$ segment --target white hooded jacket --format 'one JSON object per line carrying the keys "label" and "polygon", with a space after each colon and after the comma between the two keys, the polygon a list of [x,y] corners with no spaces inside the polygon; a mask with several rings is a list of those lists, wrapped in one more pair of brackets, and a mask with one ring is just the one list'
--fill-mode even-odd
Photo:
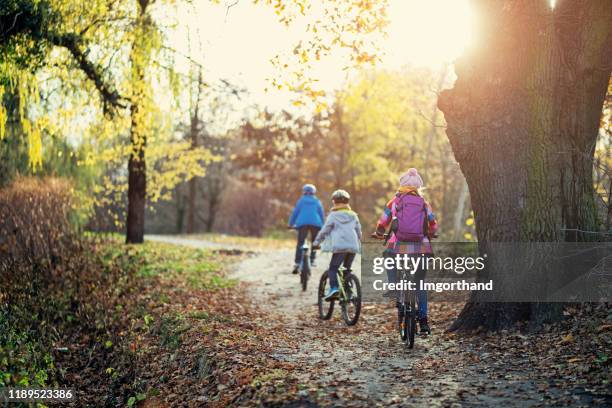
{"label": "white hooded jacket", "polygon": [[[346,252],[351,253],[360,253],[361,227],[358,215],[348,207],[333,209],[328,216],[324,225],[313,242],[316,247],[325,240],[324,251],[328,251],[331,245],[331,252],[336,253]],[[329,239],[331,241],[329,246]]]}

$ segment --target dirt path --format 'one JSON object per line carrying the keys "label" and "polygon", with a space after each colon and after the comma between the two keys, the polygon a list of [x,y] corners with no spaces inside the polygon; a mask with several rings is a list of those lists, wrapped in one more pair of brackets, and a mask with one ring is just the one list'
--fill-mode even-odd
{"label": "dirt path", "polygon": [[[236,264],[231,275],[248,284],[248,291],[253,301],[260,305],[275,328],[275,337],[270,358],[294,364],[292,375],[299,385],[298,395],[287,395],[285,406],[407,406],[427,407],[492,406],[610,406],[610,399],[597,399],[571,378],[557,381],[550,377],[550,372],[539,369],[534,360],[542,357],[531,352],[532,344],[520,334],[494,337],[479,337],[463,338],[444,332],[456,315],[459,305],[431,303],[430,307],[433,335],[426,338],[418,337],[414,350],[405,350],[395,331],[395,310],[392,305],[364,304],[360,323],[353,327],[345,326],[336,310],[330,322],[317,319],[316,290],[318,279],[328,262],[329,256],[321,255],[307,291],[300,290],[297,276],[290,273],[292,254],[291,248],[260,252]],[[183,238],[156,237],[164,242],[217,248],[206,242],[184,242]]]}

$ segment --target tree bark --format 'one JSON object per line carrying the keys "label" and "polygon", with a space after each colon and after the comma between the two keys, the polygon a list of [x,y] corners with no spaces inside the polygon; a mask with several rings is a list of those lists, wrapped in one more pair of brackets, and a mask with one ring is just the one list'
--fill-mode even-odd
{"label": "tree bark", "polygon": [[209,197],[209,207],[208,216],[206,220],[206,227],[205,225],[206,232],[212,232],[218,211],[218,207],[220,195],[215,194]]}
{"label": "tree bark", "polygon": [[146,163],[145,152],[147,141],[147,131],[145,111],[148,97],[145,72],[149,51],[145,45],[147,28],[150,23],[147,13],[148,0],[138,0],[139,10],[138,8],[137,28],[130,56],[132,74],[131,78],[133,90],[130,102],[131,127],[130,132],[131,150],[128,163],[128,201],[127,220],[126,243],[142,243],[144,239],[146,192]]}
{"label": "tree bark", "polygon": [[462,183],[453,220],[453,231],[454,241],[459,241],[461,238],[462,226],[463,228],[464,213],[469,191],[468,186],[464,181]]}
{"label": "tree bark", "polygon": [[[594,230],[598,228],[592,180],[593,156],[601,112],[610,74],[612,8],[607,0],[559,0],[553,10],[547,0],[510,0],[502,3],[496,0],[473,0],[481,25],[480,44],[456,62],[457,79],[454,88],[441,94],[439,104],[448,124],[447,135],[469,187],[481,252],[490,247],[488,243],[507,242],[546,242],[568,240],[586,240],[585,236],[564,234],[564,229]],[[518,303],[481,303],[478,294],[474,294],[451,329],[470,330],[482,327],[495,330],[508,327],[520,320],[530,320],[539,323],[559,319],[562,313],[558,305]],[[482,277],[493,272],[503,277],[504,265],[497,262],[495,271],[485,271]]]}
{"label": "tree bark", "polygon": [[[202,72],[198,72],[197,93],[194,103],[191,119],[190,130],[190,135],[191,149],[196,149],[198,145],[198,140],[200,129],[199,105],[200,103],[203,84]],[[187,233],[191,234],[195,232],[196,197],[197,183],[197,177],[192,177],[188,183],[188,200],[187,223]]]}
{"label": "tree bark", "polygon": [[[192,177],[188,182],[188,200],[187,223],[187,233],[189,234],[194,233],[195,229],[196,196],[197,182],[196,177]],[[198,136],[198,106],[197,102],[193,114],[191,121],[190,136],[192,149],[196,149],[198,142],[197,140]]]}
{"label": "tree bark", "polygon": [[[126,243],[142,243],[144,240],[144,221],[146,198],[146,174],[145,147],[134,142],[137,125],[132,123],[132,138],[133,150],[129,157],[128,168],[128,203],[127,226]],[[130,110],[138,109],[138,104],[134,104]],[[141,141],[146,144],[146,138],[143,134]]]}

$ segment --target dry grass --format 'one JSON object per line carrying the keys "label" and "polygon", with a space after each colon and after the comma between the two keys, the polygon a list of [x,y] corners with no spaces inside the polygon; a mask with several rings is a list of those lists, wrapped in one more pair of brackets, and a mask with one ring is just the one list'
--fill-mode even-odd
{"label": "dry grass", "polygon": [[211,233],[204,234],[184,235],[183,238],[198,239],[219,243],[233,245],[244,246],[254,250],[268,250],[294,248],[295,244],[295,238],[290,235],[279,237],[274,236],[266,237],[252,237]]}

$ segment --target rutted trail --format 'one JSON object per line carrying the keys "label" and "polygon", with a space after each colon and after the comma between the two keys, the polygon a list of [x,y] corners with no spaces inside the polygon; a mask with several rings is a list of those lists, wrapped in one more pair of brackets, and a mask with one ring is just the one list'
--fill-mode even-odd
{"label": "rutted trail", "polygon": [[[586,406],[602,404],[582,388],[578,387],[568,390],[558,386],[534,365],[532,359],[541,357],[528,353],[533,346],[519,334],[505,334],[496,346],[490,338],[472,337],[464,338],[444,332],[458,312],[460,305],[448,303],[432,303],[430,307],[433,335],[426,338],[417,337],[414,350],[405,350],[395,330],[395,308],[389,304],[364,304],[359,323],[353,327],[344,326],[337,307],[331,321],[320,321],[317,316],[316,293],[319,278],[330,260],[328,255],[320,254],[306,293],[300,290],[298,276],[290,273],[293,249],[263,250],[233,265],[231,276],[247,284],[249,301],[258,305],[277,334],[272,341],[269,358],[290,363],[294,367],[290,376],[300,385],[298,395],[287,395],[287,406],[323,406],[327,405],[370,406],[522,406],[578,404]],[[166,242],[181,244],[182,238],[169,237]],[[211,248],[203,240],[202,247]]]}

